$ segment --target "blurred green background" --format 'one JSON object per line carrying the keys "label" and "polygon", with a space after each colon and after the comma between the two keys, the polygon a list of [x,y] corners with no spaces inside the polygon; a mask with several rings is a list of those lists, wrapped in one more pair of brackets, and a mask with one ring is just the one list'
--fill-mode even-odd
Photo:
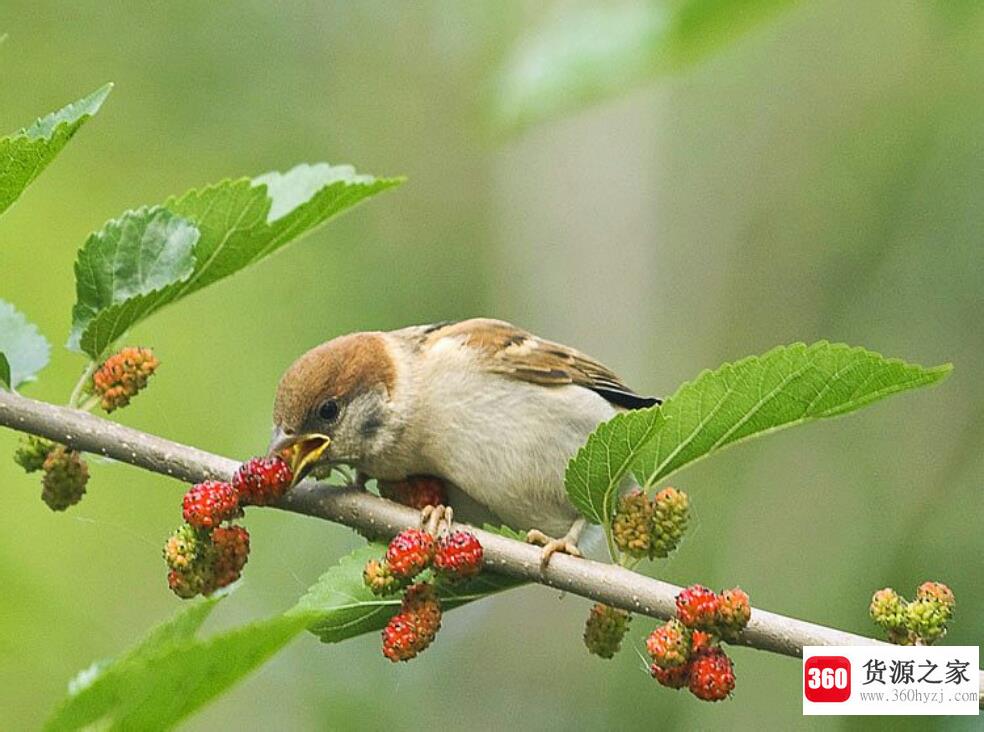
{"label": "blurred green background", "polygon": [[[701,463],[676,478],[696,503],[697,523],[679,553],[648,570],[672,582],[744,587],[761,607],[863,633],[873,632],[865,612],[871,591],[888,583],[907,594],[923,579],[943,579],[957,592],[958,614],[948,642],[977,645],[984,634],[980,489],[984,478],[984,257],[981,252],[984,223],[984,19],[972,0],[802,1],[691,65],[590,106],[507,132],[497,125],[496,102],[510,55],[575,5],[530,2],[67,3],[8,0],[0,10],[0,130],[11,131],[109,81],[118,85],[104,107],[0,223],[0,295],[16,304],[58,345],[68,336],[75,252],[89,232],[122,211],[218,179],[325,160],[379,175],[406,174],[410,180],[272,258],[149,319],[129,340],[154,347],[164,363],[150,390],[119,418],[128,424],[237,458],[255,454],[267,444],[273,388],[281,371],[302,351],[338,333],[483,314],[502,317],[598,356],[641,391],[665,394],[706,367],[793,340],[840,340],[929,365],[952,360],[957,370],[941,387],[888,401],[858,415],[757,441]],[[711,705],[656,687],[640,656],[651,621],[637,617],[626,650],[608,664],[585,653],[579,638],[589,602],[530,586],[451,614],[435,646],[413,663],[396,667],[381,657],[375,635],[328,647],[305,635],[241,685],[183,725],[188,729],[370,729],[439,723],[483,729],[788,728],[822,726],[800,716],[800,671],[796,660],[736,648],[738,694],[727,704]],[[0,728],[31,729],[43,720],[77,671],[124,648],[180,604],[166,589],[159,547],[179,520],[180,484],[129,467],[93,460],[89,494],[80,506],[55,516],[38,500],[39,482],[3,458],[0,468]],[[272,510],[249,515],[254,550],[241,589],[217,610],[208,631],[267,616],[288,607],[325,568],[360,541],[345,528]],[[29,396],[64,402],[82,360],[60,348]],[[823,728],[888,728],[888,720],[825,720]],[[1,431],[0,455],[10,455],[17,437]],[[971,729],[977,719],[929,723]]]}

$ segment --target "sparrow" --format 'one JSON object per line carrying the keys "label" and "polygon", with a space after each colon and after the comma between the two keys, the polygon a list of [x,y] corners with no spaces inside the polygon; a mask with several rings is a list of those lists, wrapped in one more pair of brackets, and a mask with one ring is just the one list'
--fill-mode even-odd
{"label": "sparrow", "polygon": [[576,555],[585,522],[567,497],[564,478],[568,462],[598,425],[622,411],[654,406],[661,400],[636,394],[610,369],[575,349],[543,339],[502,320],[477,318],[410,327],[387,332],[361,332],[340,336],[306,352],[288,368],[278,384],[273,411],[274,431],[269,453],[287,455],[297,482],[313,471],[344,463],[358,470],[361,480],[396,481],[419,475],[435,476],[446,482],[450,503],[459,517],[470,512],[469,521],[495,520],[527,533],[528,541],[543,545],[542,565],[557,551]]}

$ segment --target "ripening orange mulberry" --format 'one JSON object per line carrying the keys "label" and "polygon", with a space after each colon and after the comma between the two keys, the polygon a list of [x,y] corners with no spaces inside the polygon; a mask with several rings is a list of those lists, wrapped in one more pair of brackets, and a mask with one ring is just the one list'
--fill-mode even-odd
{"label": "ripening orange mulberry", "polygon": [[159,361],[150,349],[138,347],[125,347],[105,361],[92,376],[91,391],[99,398],[101,408],[107,412],[111,412],[118,408],[127,406],[132,398],[147,385],[148,380],[154,373],[159,365]]}

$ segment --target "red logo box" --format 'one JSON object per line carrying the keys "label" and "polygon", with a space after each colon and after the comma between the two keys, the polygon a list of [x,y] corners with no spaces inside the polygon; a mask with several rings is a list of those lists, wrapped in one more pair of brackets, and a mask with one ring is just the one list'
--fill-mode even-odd
{"label": "red logo box", "polygon": [[811,702],[843,702],[848,700],[851,694],[851,666],[849,660],[843,656],[815,656],[808,659],[804,666],[804,694],[806,699]]}

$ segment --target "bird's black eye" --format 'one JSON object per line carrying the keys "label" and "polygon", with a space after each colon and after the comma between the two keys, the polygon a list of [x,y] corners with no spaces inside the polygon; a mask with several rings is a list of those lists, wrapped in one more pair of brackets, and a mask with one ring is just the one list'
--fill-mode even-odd
{"label": "bird's black eye", "polygon": [[338,417],[339,411],[338,403],[334,400],[330,399],[323,402],[318,409],[318,415],[320,419],[326,422],[332,422]]}

